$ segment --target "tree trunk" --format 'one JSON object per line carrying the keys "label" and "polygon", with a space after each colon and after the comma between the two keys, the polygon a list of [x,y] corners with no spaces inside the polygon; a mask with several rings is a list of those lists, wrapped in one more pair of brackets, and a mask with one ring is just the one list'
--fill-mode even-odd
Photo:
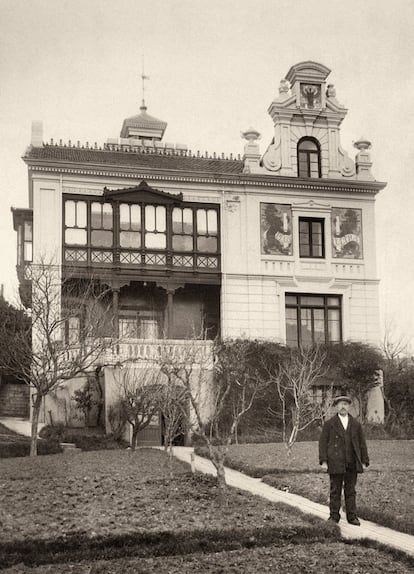
{"label": "tree trunk", "polygon": [[171,481],[174,477],[173,468],[173,446],[172,441],[169,441],[168,449],[169,463],[169,471],[170,479]]}
{"label": "tree trunk", "polygon": [[299,420],[295,420],[293,423],[293,427],[287,443],[288,456],[291,456],[292,452],[292,449],[297,437],[299,426]]}
{"label": "tree trunk", "polygon": [[30,456],[37,456],[37,445],[38,425],[40,410],[42,402],[42,396],[37,392],[33,407],[32,415],[31,432]]}
{"label": "tree trunk", "polygon": [[216,469],[217,475],[217,485],[220,492],[224,494],[226,490],[226,483],[224,465],[224,461],[225,455],[220,451],[212,453],[211,459]]}
{"label": "tree trunk", "polygon": [[138,430],[136,424],[133,428],[131,444],[131,449],[134,450],[136,449],[138,433]]}
{"label": "tree trunk", "polygon": [[97,402],[97,412],[96,419],[97,425],[98,427],[105,426],[104,421],[102,421],[102,416],[104,404],[104,395],[100,379],[100,374],[101,370],[97,371],[95,371],[95,380],[96,388],[98,392],[99,398]]}

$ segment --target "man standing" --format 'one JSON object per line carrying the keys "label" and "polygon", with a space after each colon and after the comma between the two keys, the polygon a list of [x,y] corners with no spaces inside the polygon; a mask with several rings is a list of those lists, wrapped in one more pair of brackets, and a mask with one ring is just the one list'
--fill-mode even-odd
{"label": "man standing", "polygon": [[337,414],[324,423],[319,442],[319,461],[323,468],[327,469],[330,477],[330,515],[329,519],[338,523],[340,519],[340,512],[342,485],[344,489],[346,515],[349,523],[356,526],[360,525],[356,511],[356,490],[357,474],[363,472],[363,466],[369,467],[369,459],[366,443],[361,424],[348,413],[352,401],[350,397],[341,395],[335,398],[333,404],[337,409]]}

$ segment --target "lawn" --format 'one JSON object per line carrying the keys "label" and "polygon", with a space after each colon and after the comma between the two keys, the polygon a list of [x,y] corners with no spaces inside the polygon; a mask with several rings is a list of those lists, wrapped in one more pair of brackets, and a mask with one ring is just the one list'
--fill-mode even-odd
{"label": "lawn", "polygon": [[[412,495],[414,486],[414,441],[393,441],[373,440],[367,442],[371,461],[370,467],[358,478],[357,490],[359,515],[363,518],[369,519],[394,529],[414,534],[414,500]],[[283,443],[231,445],[227,465],[253,476],[262,477],[264,482],[281,489],[301,495],[317,502],[328,504],[329,499],[328,488],[329,477],[320,467],[318,460],[318,446],[316,442],[301,442],[294,446],[293,455],[289,457]]]}
{"label": "lawn", "polygon": [[283,545],[278,544],[253,548],[216,552],[201,552],[144,558],[134,557],[92,561],[70,562],[63,564],[52,564],[35,567],[27,567],[21,564],[17,567],[3,569],[1,574],[175,574],[259,574],[263,573],[316,574],[326,573],[333,574],[341,574],[345,573],[356,574],[410,574],[412,570],[408,561],[398,560],[381,550],[349,545],[339,542],[299,544],[287,543]]}
{"label": "lawn", "polygon": [[[0,458],[28,456],[30,451],[30,438],[19,434],[13,431],[1,423],[0,424]],[[61,452],[59,444],[54,441],[48,440],[38,440],[38,454],[42,455]]]}
{"label": "lawn", "polygon": [[75,572],[79,574],[145,572],[263,572],[283,568],[292,574],[320,572],[323,564],[335,563],[330,572],[343,572],[350,559],[355,572],[359,571],[370,574],[381,572],[409,572],[409,563],[388,552],[358,545],[352,546],[340,542],[338,527],[283,505],[275,504],[235,489],[229,489],[226,499],[221,495],[211,477],[191,474],[183,463],[174,460],[174,478],[170,481],[166,455],[159,450],[141,449],[135,452],[123,450],[102,451],[0,460],[0,570],[5,572],[50,573]]}

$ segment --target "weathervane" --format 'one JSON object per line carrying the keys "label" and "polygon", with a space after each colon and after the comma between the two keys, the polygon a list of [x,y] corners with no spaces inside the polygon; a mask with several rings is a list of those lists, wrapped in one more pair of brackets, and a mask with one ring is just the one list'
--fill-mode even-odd
{"label": "weathervane", "polygon": [[142,85],[142,103],[141,110],[145,110],[147,109],[145,103],[145,80],[149,80],[150,79],[149,76],[145,75],[144,70],[144,55],[142,55],[142,71],[141,75]]}

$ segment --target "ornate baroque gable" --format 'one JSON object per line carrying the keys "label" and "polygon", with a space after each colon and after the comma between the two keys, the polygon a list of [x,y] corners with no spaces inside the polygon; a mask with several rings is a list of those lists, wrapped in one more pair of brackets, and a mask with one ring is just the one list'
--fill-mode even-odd
{"label": "ornate baroque gable", "polygon": [[274,137],[262,158],[260,165],[267,172],[282,176],[303,177],[299,170],[298,145],[303,140],[313,141],[318,153],[319,173],[307,176],[334,179],[349,179],[372,180],[370,159],[368,169],[359,169],[359,153],[355,163],[340,145],[340,126],[347,113],[347,109],[337,100],[335,86],[325,83],[330,72],[328,68],[316,62],[306,61],[291,67],[285,78],[280,81],[279,95],[270,105],[268,111],[274,123]]}

